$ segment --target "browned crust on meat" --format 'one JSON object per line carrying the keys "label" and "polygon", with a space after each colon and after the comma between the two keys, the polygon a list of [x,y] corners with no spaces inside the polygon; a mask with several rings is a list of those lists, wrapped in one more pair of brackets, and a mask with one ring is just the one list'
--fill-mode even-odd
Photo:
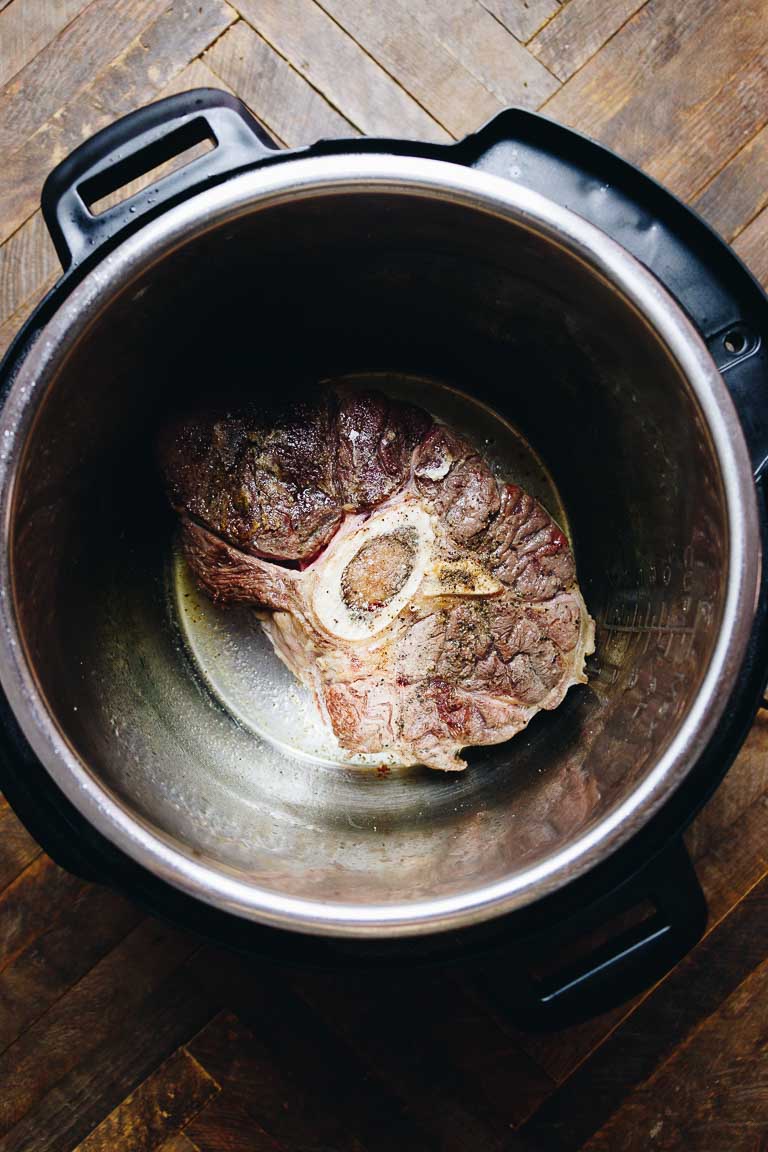
{"label": "browned crust on meat", "polygon": [[[242,412],[223,419],[199,416],[176,422],[167,432],[159,449],[171,501],[181,513],[183,550],[201,588],[218,603],[251,604],[276,611],[268,626],[276,650],[297,675],[312,685],[341,745],[357,752],[389,752],[445,770],[462,769],[461,748],[505,741],[525,727],[537,710],[557,707],[570,685],[583,679],[583,656],[592,650],[593,626],[577,586],[574,559],[566,537],[541,505],[516,484],[500,484],[475,448],[451,429],[435,424],[425,412],[374,393],[327,394],[268,428]],[[442,527],[441,554],[459,566],[463,557],[494,577],[492,593],[475,597],[444,592],[416,597],[374,647],[313,634],[312,613],[303,599],[301,568],[319,563],[347,513],[372,510],[405,489],[405,499],[417,498]],[[365,547],[345,571],[344,595],[356,610],[376,610],[403,585],[404,545],[384,535]]]}
{"label": "browned crust on meat", "polygon": [[376,506],[403,486],[409,475],[413,449],[433,423],[424,411],[373,392],[357,393],[340,398],[326,390],[311,404],[296,405],[279,420],[264,424],[264,416],[253,411],[203,412],[172,421],[162,434],[157,448],[169,498],[177,512],[189,515],[221,538],[246,553],[280,561],[308,562],[326,546],[340,526],[345,509],[355,511]]}

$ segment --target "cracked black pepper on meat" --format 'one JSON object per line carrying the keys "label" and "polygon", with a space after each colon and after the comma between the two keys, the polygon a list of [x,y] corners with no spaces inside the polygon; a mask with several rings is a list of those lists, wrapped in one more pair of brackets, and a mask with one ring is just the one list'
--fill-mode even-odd
{"label": "cracked black pepper on meat", "polygon": [[571,685],[585,681],[584,660],[594,647],[594,627],[577,584],[573,555],[565,535],[540,504],[518,486],[499,482],[475,446],[422,410],[374,392],[347,392],[328,387],[312,402],[296,406],[275,421],[249,408],[182,416],[166,428],[159,449],[169,497],[180,518],[184,552],[200,587],[217,602],[254,605],[278,656],[312,690],[321,713],[344,749],[383,754],[402,764],[419,763],[443,770],[463,769],[462,748],[506,741],[526,726],[536,711],[556,708]]}

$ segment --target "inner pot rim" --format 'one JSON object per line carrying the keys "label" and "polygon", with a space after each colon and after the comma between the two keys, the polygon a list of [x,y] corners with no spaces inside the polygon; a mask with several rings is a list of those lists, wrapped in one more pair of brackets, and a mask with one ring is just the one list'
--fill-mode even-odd
{"label": "inner pot rim", "polygon": [[[703,751],[726,706],[747,649],[759,585],[760,551],[756,495],[747,446],[733,402],[704,342],[673,298],[637,260],[593,225],[541,195],[498,177],[442,161],[371,154],[290,159],[271,167],[243,173],[176,206],[123,241],[82,279],[34,339],[17,369],[0,418],[0,505],[5,543],[0,570],[0,684],[31,747],[56,784],[92,825],[127,855],[176,888],[225,911],[269,925],[321,935],[353,937],[394,937],[449,930],[490,919],[527,905],[583,874],[626,842],[671,796]],[[581,260],[625,299],[660,340],[691,390],[709,434],[720,469],[728,520],[728,578],[720,633],[701,687],[670,745],[638,787],[582,837],[541,863],[492,884],[440,899],[388,905],[335,903],[294,898],[253,886],[222,869],[207,865],[127,810],[79,758],[51,717],[27,660],[15,613],[9,543],[17,471],[37,408],[69,351],[131,282],[174,249],[204,232],[249,213],[303,198],[360,192],[435,198],[490,215],[539,234]]]}

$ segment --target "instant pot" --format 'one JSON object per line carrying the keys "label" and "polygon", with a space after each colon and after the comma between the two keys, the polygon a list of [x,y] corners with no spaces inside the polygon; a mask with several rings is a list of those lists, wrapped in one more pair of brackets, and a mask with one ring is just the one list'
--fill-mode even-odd
{"label": "instant pot", "polygon": [[[49,175],[41,203],[65,273],[19,334],[1,366],[0,497],[4,543],[0,573],[0,681],[3,693],[0,787],[39,843],[65,868],[123,891],[152,911],[224,944],[281,962],[340,966],[475,963],[517,1020],[532,1027],[555,1027],[618,1003],[663,974],[703,933],[707,908],[680,836],[734,759],[760,702],[768,664],[763,554],[768,526],[762,477],[768,450],[768,305],[759,286],[727,246],[693,213],[644,174],[589,140],[534,114],[511,109],[456,145],[353,138],[280,151],[237,99],[207,88],[175,96],[131,114],[82,145]],[[262,701],[254,619],[220,613],[200,642],[199,619],[214,611],[184,585],[155,458],[155,435],[171,412],[238,387],[271,400],[337,375],[363,376],[465,412],[502,425],[524,445],[568,524],[583,592],[598,629],[588,682],[508,744],[471,750],[465,774],[352,769],[291,751],[292,683],[272,680]],[[287,728],[282,744],[217,690],[210,668],[224,669],[244,701],[260,699]],[[113,194],[128,182],[203,143],[209,150],[115,204]]]}

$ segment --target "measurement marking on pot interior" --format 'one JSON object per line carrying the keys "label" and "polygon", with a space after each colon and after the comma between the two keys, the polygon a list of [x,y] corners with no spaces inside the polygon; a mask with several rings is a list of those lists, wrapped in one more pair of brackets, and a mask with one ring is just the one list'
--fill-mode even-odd
{"label": "measurement marking on pot interior", "polygon": [[624,633],[636,633],[657,632],[672,635],[678,634],[683,635],[694,635],[696,626],[690,625],[681,625],[667,624],[651,619],[650,621],[637,624],[622,624],[612,623],[606,620],[600,621],[602,627],[609,631]]}
{"label": "measurement marking on pot interior", "polygon": [[[686,657],[692,650],[697,629],[698,618],[703,612],[703,605],[699,604],[694,619],[689,623],[673,622],[670,618],[675,616],[674,608],[663,602],[657,615],[647,601],[644,608],[636,598],[631,606],[627,601],[608,610],[599,621],[600,627],[610,634],[644,637],[642,652],[646,654],[655,636],[659,641],[666,639],[663,655],[669,659],[675,646],[679,657]],[[682,609],[682,616],[689,616],[690,606]]]}

